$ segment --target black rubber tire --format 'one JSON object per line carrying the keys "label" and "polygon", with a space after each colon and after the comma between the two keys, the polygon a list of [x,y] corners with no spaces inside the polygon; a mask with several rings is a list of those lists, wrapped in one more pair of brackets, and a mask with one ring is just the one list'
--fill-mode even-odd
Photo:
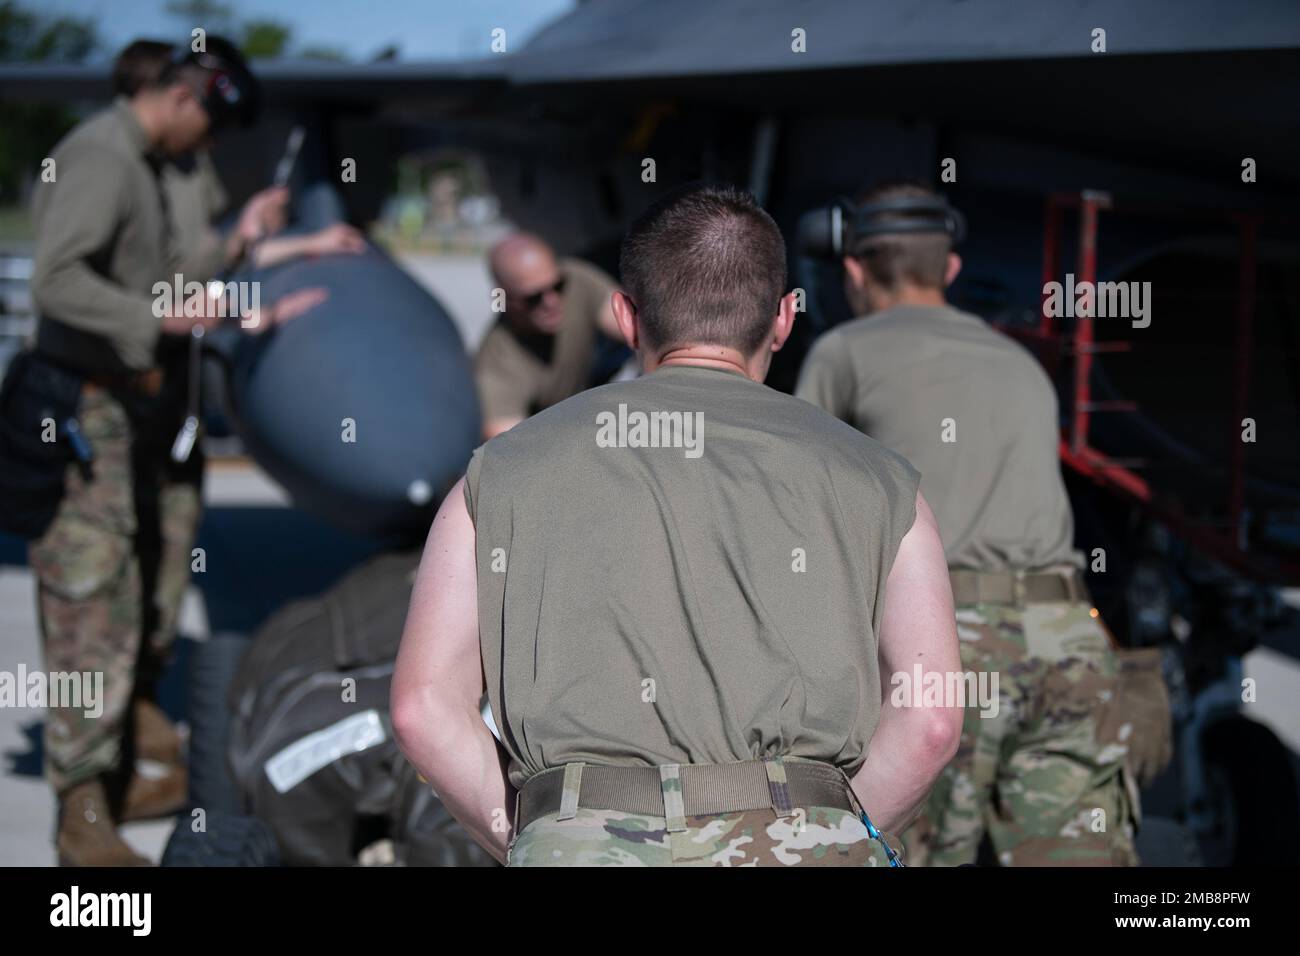
{"label": "black rubber tire", "polygon": [[244,654],[251,643],[251,637],[237,632],[222,632],[213,635],[206,641],[196,642],[190,661],[188,694],[190,729],[189,762],[189,806],[202,808],[210,814],[218,813],[238,815],[244,812],[244,800],[228,768],[227,754],[231,716],[228,701],[229,690]]}
{"label": "black rubber tire", "polygon": [[1244,717],[1232,717],[1214,723],[1205,730],[1202,741],[1204,758],[1211,768],[1220,770],[1230,789],[1235,812],[1233,824],[1236,837],[1229,862],[1234,866],[1294,866],[1300,863],[1300,798],[1289,751],[1270,729]]}
{"label": "black rubber tire", "polygon": [[1188,828],[1178,821],[1163,817],[1144,815],[1135,840],[1136,848],[1141,865],[1145,867],[1200,867],[1204,865],[1196,840]]}
{"label": "black rubber tire", "polygon": [[194,817],[190,814],[182,814],[164,852],[161,862],[162,867],[270,867],[283,865],[281,855],[273,832],[269,825],[255,817],[212,811],[206,813],[205,831],[195,832],[193,828]]}

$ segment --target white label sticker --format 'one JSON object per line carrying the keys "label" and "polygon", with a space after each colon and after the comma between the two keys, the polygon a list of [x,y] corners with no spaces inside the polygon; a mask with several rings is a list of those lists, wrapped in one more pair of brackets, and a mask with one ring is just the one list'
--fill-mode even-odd
{"label": "white label sticker", "polygon": [[284,748],[266,762],[265,771],[276,791],[283,794],[314,773],[343,756],[363,751],[383,743],[386,737],[381,718],[376,710],[371,709],[342,720],[328,727],[310,734]]}

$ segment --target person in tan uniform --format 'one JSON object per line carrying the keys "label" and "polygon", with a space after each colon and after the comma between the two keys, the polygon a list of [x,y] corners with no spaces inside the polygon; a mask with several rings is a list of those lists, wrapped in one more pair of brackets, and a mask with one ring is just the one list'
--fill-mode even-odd
{"label": "person in tan uniform", "polygon": [[[884,707],[892,674],[918,667],[943,673],[959,666],[949,586],[937,530],[913,468],[898,455],[812,406],[762,385],[773,354],[785,344],[795,318],[794,295],[785,295],[785,246],[775,222],[743,191],[713,185],[683,188],[659,200],[633,225],[623,245],[621,270],[627,288],[613,297],[618,327],[644,364],[644,376],[591,389],[554,405],[481,446],[435,518],[414,589],[392,686],[392,719],[400,745],[453,814],[490,853],[511,865],[886,865],[888,854],[866,824],[896,832],[912,818],[956,746],[961,710],[917,700],[915,707]],[[499,747],[478,712],[485,689],[502,739]]]}
{"label": "person in tan uniform", "polygon": [[476,355],[474,368],[484,424],[484,438],[491,438],[533,414],[585,389],[589,383],[598,334],[621,341],[610,303],[617,284],[596,267],[576,259],[558,259],[550,246],[536,236],[518,232],[498,242],[489,252],[489,267],[495,284],[504,294],[504,310],[485,336]]}
{"label": "person in tan uniform", "polygon": [[802,368],[796,394],[905,456],[922,471],[921,487],[934,508],[952,580],[963,666],[970,673],[999,676],[991,701],[968,701],[960,751],[936,788],[922,822],[905,837],[911,857],[938,865],[973,863],[985,835],[1002,865],[1104,865],[1132,863],[1136,794],[1126,787],[1123,770],[1126,741],[1114,707],[1119,671],[1109,635],[1088,598],[1073,545],[1073,519],[1057,456],[1059,425],[1055,388],[1033,355],[981,319],[949,307],[944,294],[962,266],[953,248],[956,215],[937,195],[918,185],[896,184],[873,189],[842,214],[845,288],[857,318],[831,330],[815,343]]}
{"label": "person in tan uniform", "polygon": [[[52,381],[75,385],[75,431],[90,454],[67,466],[61,497],[49,523],[30,544],[46,663],[51,672],[101,676],[100,712],[77,706],[50,706],[45,733],[46,771],[60,802],[57,845],[60,862],[73,865],[139,865],[148,863],[121,841],[116,822],[164,813],[184,798],[184,775],[177,769],[157,779],[135,773],[132,699],[141,699],[174,632],[174,616],[187,575],[199,509],[197,456],[179,466],[168,456],[183,407],[172,376],[194,325],[212,328],[220,321],[204,296],[193,302],[161,304],[154,286],[173,280],[175,252],[160,173],[168,157],[188,155],[228,122],[251,121],[257,98],[257,85],[233,44],[209,35],[205,52],[177,54],[162,75],[77,126],[51,151],[56,177],[37,186],[32,210],[36,233],[32,293],[39,317],[34,353],[23,358],[18,394]],[[303,312],[324,298],[313,288],[287,296],[240,322],[260,331]],[[237,259],[265,228],[255,210],[234,230],[224,253]],[[70,425],[58,422],[60,440]]]}
{"label": "person in tan uniform", "polygon": [[[358,229],[340,222],[311,233],[292,236],[276,236],[287,224],[288,189],[277,185],[257,192],[242,208],[235,228],[224,234],[213,225],[228,208],[229,200],[206,145],[189,153],[165,157],[161,176],[171,230],[170,258],[177,273],[200,282],[215,278],[247,253],[250,266],[269,267],[297,257],[361,252],[365,242]],[[129,99],[141,89],[157,82],[177,55],[175,45],[164,41],[136,39],[121,51],[113,64],[112,87],[115,95]]]}
{"label": "person in tan uniform", "polygon": [[[224,234],[213,225],[230,203],[205,145],[188,153],[160,156],[160,174],[169,235],[168,259],[173,273],[201,283],[216,278],[246,255],[254,266],[269,266],[304,253],[318,255],[360,251],[365,243],[353,227],[340,224],[305,237],[274,236],[285,226],[288,192],[280,186],[260,191],[246,202],[233,229]],[[167,715],[154,703],[155,689],[174,639],[180,606],[189,578],[189,558],[198,530],[204,457],[199,444],[182,465],[167,463],[159,486],[156,522],[149,508],[140,510],[150,527],[137,537],[155,542],[141,562],[145,591],[156,595],[139,665],[131,716],[136,756],[173,766],[182,765],[182,739]],[[125,102],[157,83],[176,57],[176,46],[167,42],[139,38],[126,46],[115,60],[111,76],[113,93]],[[170,348],[170,389],[175,396],[185,395],[188,374],[182,349]],[[165,812],[183,793],[183,774],[173,773],[164,778],[173,797],[159,801],[156,808]],[[174,401],[175,410],[182,413],[181,401]],[[182,423],[177,417],[173,431]]]}

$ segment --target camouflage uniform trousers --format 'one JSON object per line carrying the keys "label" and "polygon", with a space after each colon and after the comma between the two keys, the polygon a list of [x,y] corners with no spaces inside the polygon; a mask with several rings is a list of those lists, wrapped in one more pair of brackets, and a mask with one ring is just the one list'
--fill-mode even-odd
{"label": "camouflage uniform trousers", "polygon": [[889,866],[884,852],[855,814],[847,810],[809,806],[793,817],[779,818],[772,809],[764,809],[685,817],[686,830],[668,833],[665,817],[580,808],[573,819],[559,821],[556,813],[535,820],[519,834],[508,853],[508,867],[554,866],[645,867],[670,866]]}
{"label": "camouflage uniform trousers", "polygon": [[1004,866],[1137,865],[1133,836],[1138,808],[1135,792],[1124,778],[1123,762],[1127,748],[1113,704],[1119,669],[1103,625],[1086,602],[1055,602],[1024,605],[979,604],[958,606],[956,613],[962,664],[966,671],[998,673],[998,711],[982,717],[980,706],[967,706],[959,750],[936,784],[921,818],[903,836],[912,865],[953,866],[975,862],[982,838],[987,833],[998,861]]}
{"label": "camouflage uniform trousers", "polygon": [[120,767],[129,737],[130,702],[137,693],[150,693],[173,640],[180,603],[189,579],[191,552],[199,518],[201,459],[173,469],[161,437],[147,443],[140,440],[123,404],[102,390],[85,392],[78,421],[96,456],[89,482],[76,465],[69,466],[64,497],[49,529],[29,547],[29,561],[36,575],[38,608],[46,667],[49,671],[103,673],[102,711],[95,717],[80,707],[51,707],[45,726],[45,759],[47,776],[56,792]]}
{"label": "camouflage uniform trousers", "polygon": [[784,769],[779,761],[768,765],[770,785],[775,786],[773,807],[686,817],[677,765],[660,767],[665,816],[657,816],[579,807],[580,783],[566,775],[562,805],[571,804],[569,815],[559,811],[534,820],[510,842],[507,867],[543,866],[707,866],[888,866],[881,844],[872,839],[856,813],[826,806],[794,807],[789,802]]}

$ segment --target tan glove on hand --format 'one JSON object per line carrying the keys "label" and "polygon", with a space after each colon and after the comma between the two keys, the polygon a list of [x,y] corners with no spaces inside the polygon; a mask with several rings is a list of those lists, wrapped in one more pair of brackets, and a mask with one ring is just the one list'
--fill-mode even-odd
{"label": "tan glove on hand", "polygon": [[1113,719],[1120,725],[1128,724],[1132,727],[1124,742],[1128,746],[1127,765],[1141,787],[1148,786],[1169,765],[1173,754],[1172,725],[1168,692],[1161,670],[1162,651],[1158,648],[1118,648],[1116,652],[1119,662],[1119,681]]}

